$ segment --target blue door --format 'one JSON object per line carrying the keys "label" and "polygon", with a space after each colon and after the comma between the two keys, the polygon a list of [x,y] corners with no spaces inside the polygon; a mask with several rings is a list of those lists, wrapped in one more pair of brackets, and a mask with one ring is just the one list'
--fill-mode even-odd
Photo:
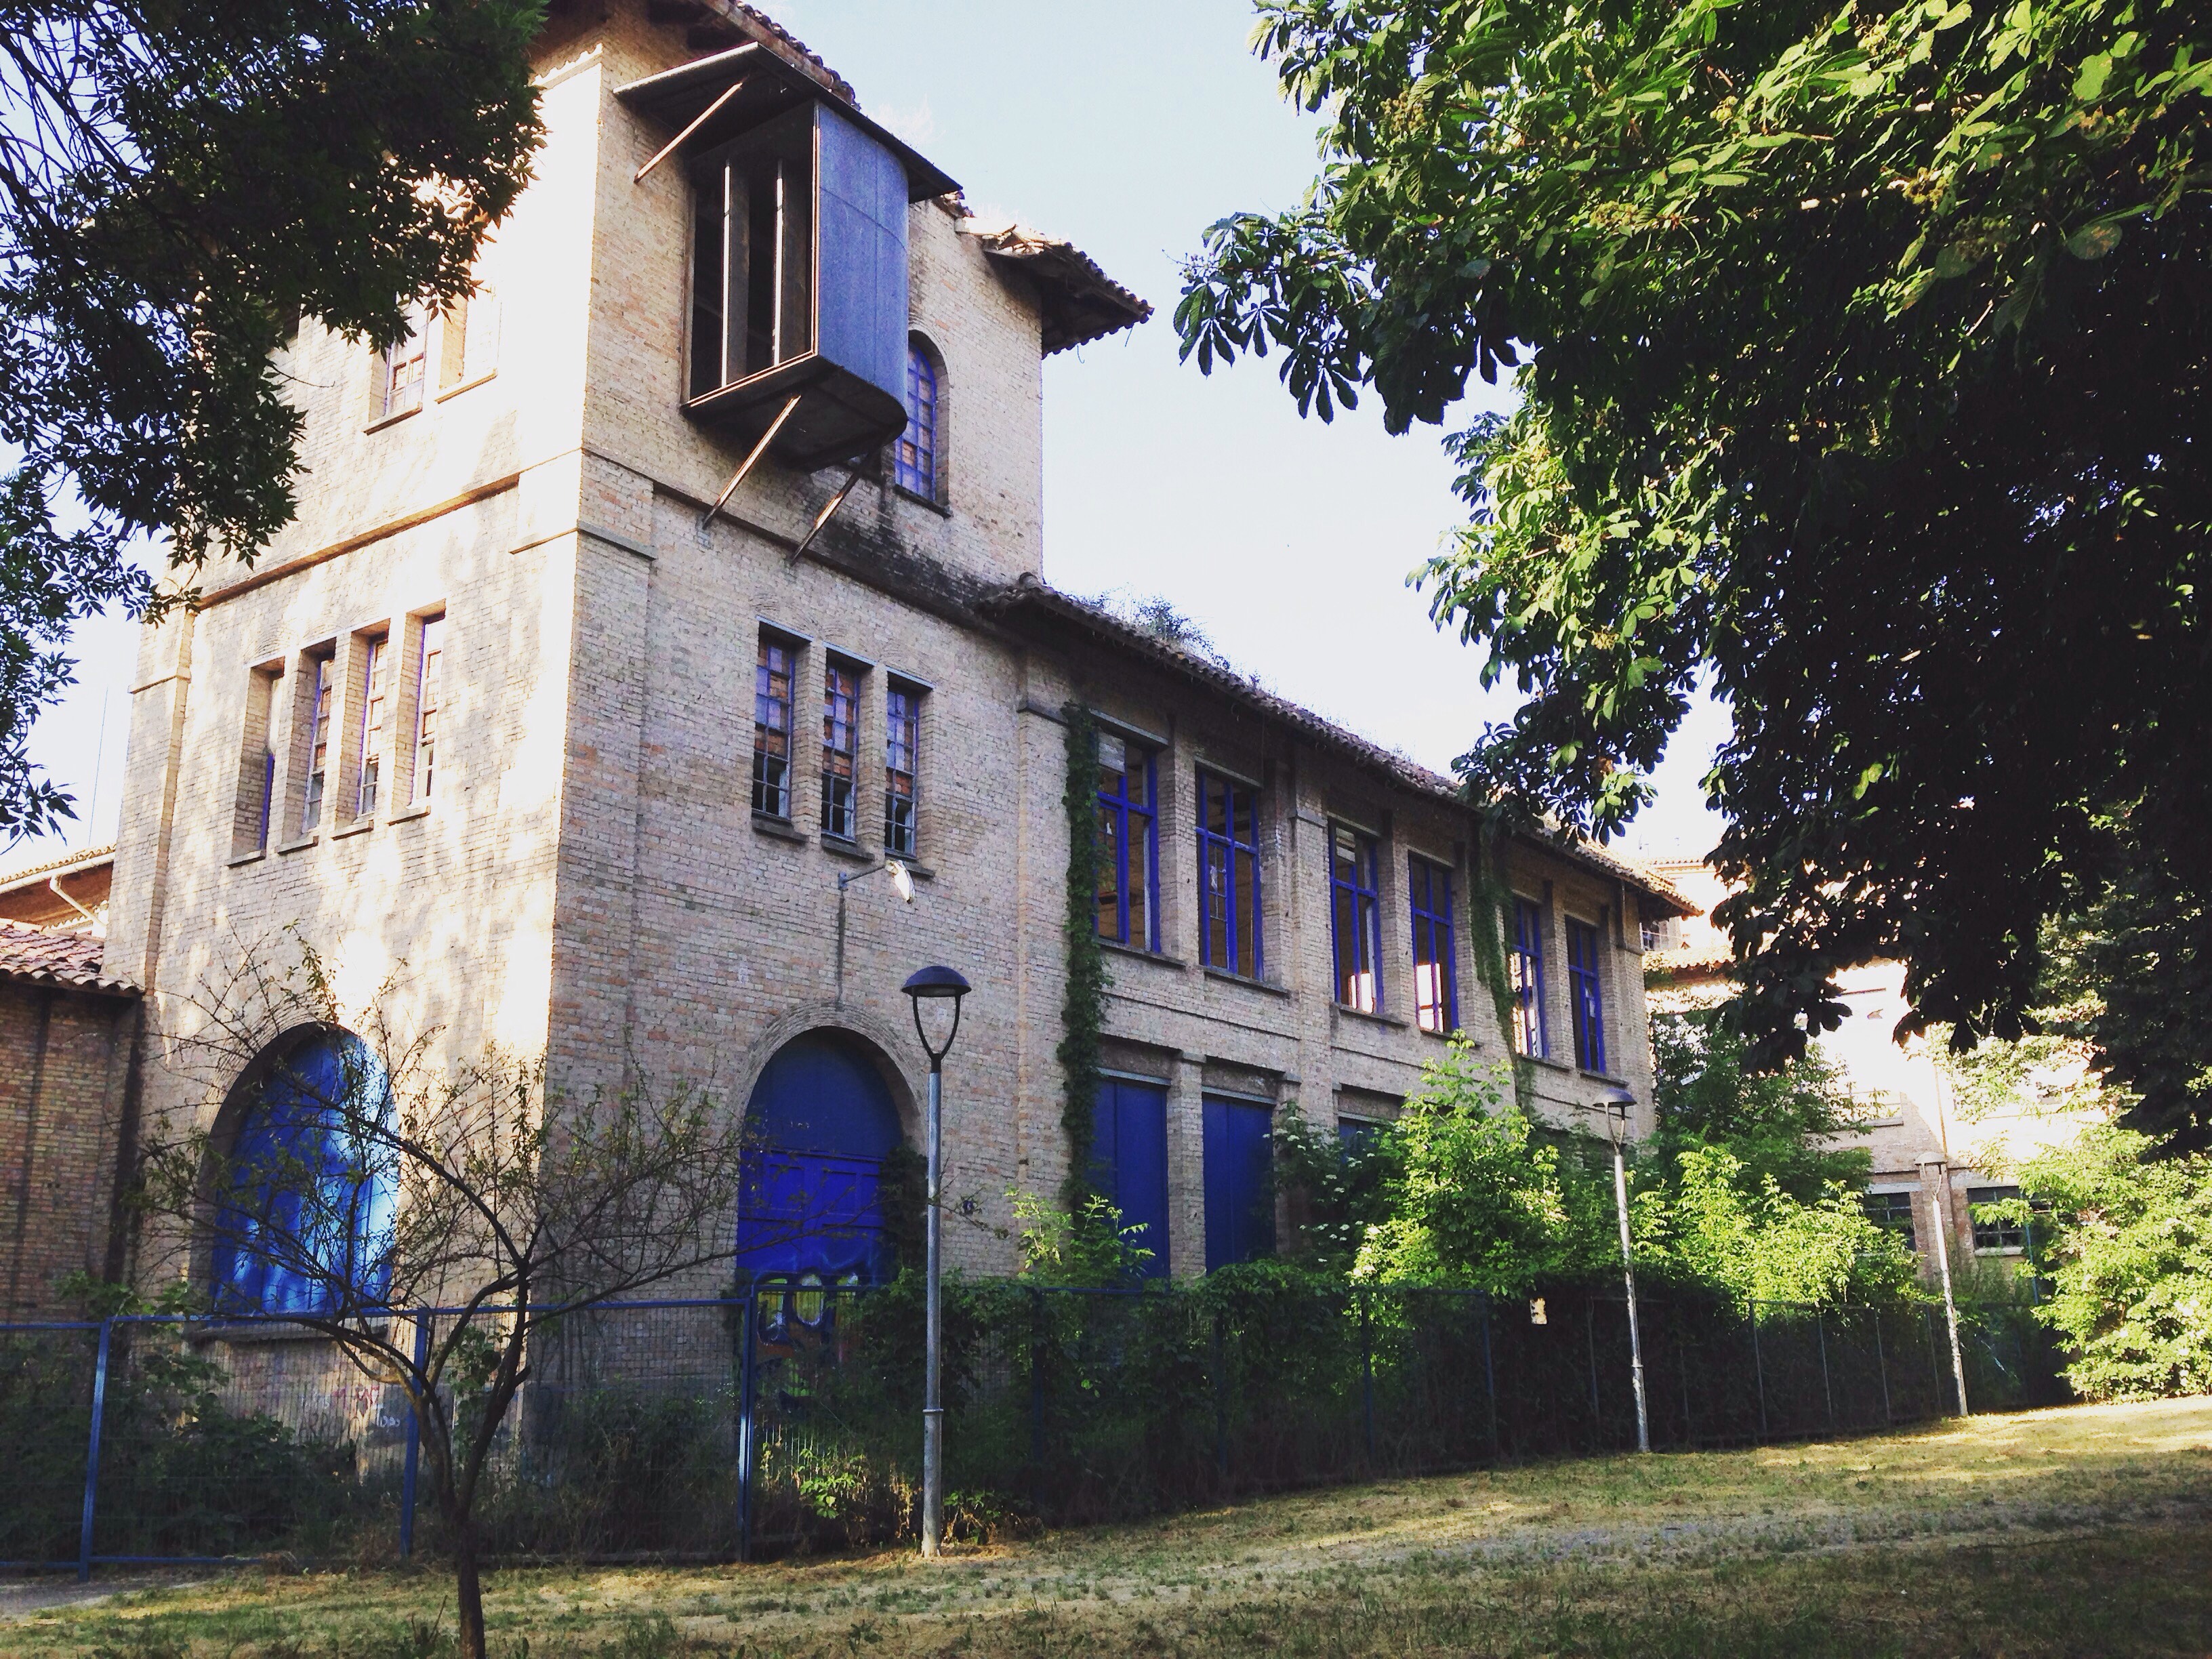
{"label": "blue door", "polygon": [[1207,1270],[1271,1255],[1275,1247],[1271,1139],[1272,1108],[1264,1104],[1208,1097],[1203,1102],[1204,1176]]}
{"label": "blue door", "polygon": [[878,1197],[882,1162],[902,1139],[896,1109],[879,1071],[860,1047],[836,1033],[811,1032],[794,1039],[774,1055],[754,1088],[746,1115],[750,1165],[739,1202],[736,1265],[758,1277],[787,1277],[795,1283],[877,1282],[894,1271]]}
{"label": "blue door", "polygon": [[1143,1278],[1166,1278],[1169,1269],[1167,1143],[1167,1093],[1164,1086],[1109,1079],[1101,1084],[1094,1115],[1091,1184],[1119,1209],[1128,1243],[1152,1253],[1138,1270]]}

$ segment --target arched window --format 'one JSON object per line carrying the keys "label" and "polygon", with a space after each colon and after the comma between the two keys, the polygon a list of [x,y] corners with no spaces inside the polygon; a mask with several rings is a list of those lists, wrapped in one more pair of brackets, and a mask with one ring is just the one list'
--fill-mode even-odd
{"label": "arched window", "polygon": [[340,1030],[313,1029],[284,1038],[252,1066],[243,1085],[246,1098],[217,1178],[210,1264],[214,1305],[222,1312],[325,1316],[378,1308],[389,1291],[398,1170],[391,1134],[392,1097],[383,1069],[360,1038]]}
{"label": "arched window", "polygon": [[906,404],[908,423],[896,445],[895,468],[896,482],[900,488],[935,503],[942,501],[942,374],[938,361],[929,347],[919,337],[910,340]]}

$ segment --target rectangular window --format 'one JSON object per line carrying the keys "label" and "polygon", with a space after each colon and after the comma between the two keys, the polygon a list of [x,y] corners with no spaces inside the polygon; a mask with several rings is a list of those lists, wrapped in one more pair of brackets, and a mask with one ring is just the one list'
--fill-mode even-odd
{"label": "rectangular window", "polygon": [[1151,1253],[1138,1268],[1138,1278],[1166,1278],[1170,1268],[1167,1086],[1109,1078],[1100,1083],[1094,1111],[1091,1173],[1093,1188],[1117,1208],[1126,1242]]}
{"label": "rectangular window", "polygon": [[754,741],[751,778],[751,809],[769,817],[788,820],[791,811],[790,768],[791,760],[793,680],[796,654],[790,647],[764,634],[759,639],[757,659]]}
{"label": "rectangular window", "polygon": [[1865,1193],[1861,1199],[1864,1213],[1875,1225],[1897,1234],[1906,1249],[1917,1251],[1914,1193],[1908,1191]]}
{"label": "rectangular window", "polygon": [[427,332],[425,315],[421,307],[410,307],[408,311],[408,334],[384,354],[380,361],[380,404],[378,418],[388,418],[419,410],[423,402]]}
{"label": "rectangular window", "polygon": [[[2025,1252],[2027,1242],[2025,1224],[2017,1220],[1992,1218],[1985,1220],[1977,1215],[1972,1216],[1973,1246],[1978,1253],[2017,1254]],[[2021,1188],[2015,1185],[1969,1188],[1966,1196],[1971,1215],[1975,1207],[2021,1198]]]}
{"label": "rectangular window", "polygon": [[1602,1073],[1607,1071],[1601,962],[1601,933],[1596,925],[1570,919],[1565,921],[1568,961],[1577,1065],[1583,1070]]}
{"label": "rectangular window", "polygon": [[334,653],[326,650],[308,659],[308,697],[304,750],[307,766],[307,785],[299,831],[303,835],[318,828],[326,781],[330,744],[330,728],[335,663]]}
{"label": "rectangular window", "polygon": [[813,349],[815,250],[815,134],[811,112],[800,111],[767,124],[696,164],[690,395],[696,398]]}
{"label": "rectangular window", "polygon": [[274,803],[276,775],[276,732],[278,689],[283,674],[280,665],[252,670],[248,689],[234,818],[233,857],[267,849]]}
{"label": "rectangular window", "polygon": [[423,617],[420,628],[415,676],[416,703],[413,783],[413,803],[421,805],[434,799],[441,721],[443,615]]}
{"label": "rectangular window", "polygon": [[1098,802],[1100,836],[1097,927],[1101,937],[1140,949],[1158,951],[1156,757],[1115,734],[1101,732],[1098,741],[1099,765]]}
{"label": "rectangular window", "polygon": [[1201,1100],[1201,1141],[1206,1270],[1270,1256],[1275,1250],[1275,1188],[1272,1162],[1272,1108],[1266,1103],[1206,1095]]}
{"label": "rectangular window", "polygon": [[1258,792],[1251,787],[1200,772],[1196,775],[1199,811],[1197,830],[1200,870],[1200,954],[1202,963],[1255,979],[1263,974]]}
{"label": "rectangular window", "polygon": [[1517,1052],[1537,1059],[1549,1057],[1547,1024],[1545,1006],[1544,935],[1541,907],[1531,901],[1516,897],[1513,908],[1514,936],[1508,965],[1513,1000],[1513,1042]]}
{"label": "rectangular window", "polygon": [[893,681],[888,688],[886,704],[884,842],[885,855],[912,859],[917,851],[916,781],[918,768],[919,715],[921,693],[918,689]]}
{"label": "rectangular window", "polygon": [[387,638],[380,635],[362,641],[362,723],[359,735],[361,762],[355,816],[360,819],[373,817],[377,810],[382,769],[386,672]]}
{"label": "rectangular window", "polygon": [[1421,1030],[1444,1034],[1457,1028],[1452,874],[1450,869],[1415,854],[1408,854],[1408,873],[1417,1021]]}
{"label": "rectangular window", "polygon": [[1380,965],[1382,957],[1378,890],[1378,850],[1375,839],[1340,823],[1331,828],[1332,930],[1337,1002],[1348,1008],[1368,1013],[1382,1012]]}
{"label": "rectangular window", "polygon": [[831,660],[825,664],[823,713],[821,828],[825,835],[848,842],[857,841],[858,818],[856,788],[859,676],[854,669]]}
{"label": "rectangular window", "polygon": [[501,307],[495,289],[481,283],[477,292],[451,303],[441,313],[439,381],[441,395],[489,378],[495,369]]}

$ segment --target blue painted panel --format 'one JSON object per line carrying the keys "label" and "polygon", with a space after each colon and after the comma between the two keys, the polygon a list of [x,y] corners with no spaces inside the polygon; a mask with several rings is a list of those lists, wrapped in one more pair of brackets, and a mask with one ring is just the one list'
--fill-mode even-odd
{"label": "blue painted panel", "polygon": [[1167,1097],[1165,1087],[1109,1079],[1101,1084],[1094,1118],[1092,1183],[1120,1212],[1131,1243],[1152,1253],[1139,1271],[1142,1278],[1165,1278],[1169,1272],[1169,1207],[1167,1156]]}
{"label": "blue painted panel", "polygon": [[218,1209],[212,1267],[216,1304],[223,1311],[325,1315],[348,1304],[378,1304],[389,1289],[397,1180],[395,1153],[378,1131],[392,1109],[389,1085],[378,1062],[357,1036],[331,1031],[298,1041],[269,1065],[254,1101],[239,1125],[229,1154],[229,1188]]}
{"label": "blue painted panel", "polygon": [[1274,1200],[1272,1180],[1271,1109],[1267,1105],[1207,1097],[1203,1103],[1203,1139],[1207,1270],[1271,1255],[1275,1248]]}
{"label": "blue painted panel", "polygon": [[791,1041],[771,1059],[757,1084],[747,1109],[747,1132],[756,1148],[739,1204],[738,1267],[756,1274],[815,1273],[831,1281],[854,1274],[871,1282],[888,1277],[894,1267],[878,1199],[882,1162],[902,1139],[896,1109],[880,1073],[861,1050],[832,1034],[810,1033]]}
{"label": "blue painted panel", "polygon": [[890,151],[823,105],[817,109],[820,161],[818,348],[823,356],[904,403],[908,327],[908,201],[904,168]]}

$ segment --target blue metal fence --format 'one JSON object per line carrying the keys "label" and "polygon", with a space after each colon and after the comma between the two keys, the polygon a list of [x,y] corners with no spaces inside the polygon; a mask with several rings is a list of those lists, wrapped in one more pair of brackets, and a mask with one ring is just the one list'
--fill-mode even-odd
{"label": "blue metal fence", "polygon": [[[1316,1289],[1262,1271],[1106,1291],[967,1280],[947,1287],[947,1480],[955,1532],[1116,1518],[1334,1480],[1424,1474],[1634,1446],[1626,1310],[1616,1289],[1566,1283],[1510,1299],[1425,1288]],[[509,1559],[732,1559],[772,1548],[877,1540],[911,1527],[919,1482],[921,1300],[909,1285],[874,1289],[765,1282],[735,1297],[614,1303],[566,1315],[535,1337],[528,1382],[507,1416],[476,1520],[487,1551]],[[423,1498],[422,1439],[404,1390],[295,1322],[128,1316],[102,1321],[0,1327],[0,1465],[14,1472],[0,1522],[0,1565],[52,1568],[293,1556],[375,1559],[437,1547],[438,1517]],[[1862,1432],[1944,1415],[1954,1401],[1938,1312],[1757,1306],[1747,1317],[1710,1297],[1661,1288],[1641,1302],[1652,1443],[1668,1449]],[[2051,1398],[2050,1355],[2029,1333],[1997,1322],[1969,1331],[1969,1390],[1978,1410]],[[408,1310],[418,1364],[453,1310]]]}

